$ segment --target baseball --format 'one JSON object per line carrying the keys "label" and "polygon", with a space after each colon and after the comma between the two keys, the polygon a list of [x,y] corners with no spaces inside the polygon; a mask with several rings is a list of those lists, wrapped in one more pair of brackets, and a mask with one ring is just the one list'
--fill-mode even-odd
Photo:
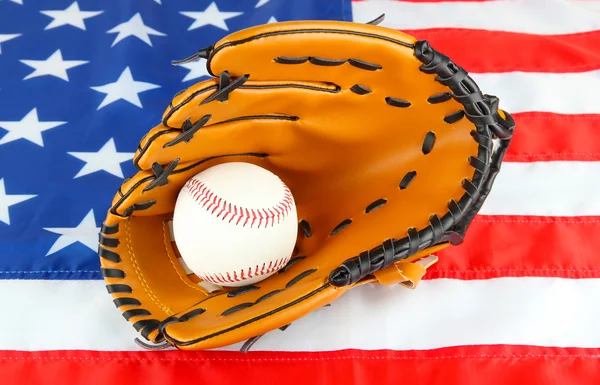
{"label": "baseball", "polygon": [[179,192],[173,215],[173,235],[182,258],[191,271],[204,280],[220,286],[243,286],[258,282],[274,274],[288,263],[295,246],[297,234],[297,214],[294,199],[290,190],[278,176],[263,168],[250,163],[232,162],[211,167],[190,178]]}

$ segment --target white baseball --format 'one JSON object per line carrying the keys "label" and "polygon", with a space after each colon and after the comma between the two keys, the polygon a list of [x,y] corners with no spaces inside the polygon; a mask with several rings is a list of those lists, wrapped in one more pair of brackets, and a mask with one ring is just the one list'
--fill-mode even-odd
{"label": "white baseball", "polygon": [[297,216],[295,203],[291,192],[278,176],[263,168],[250,163],[232,162],[218,165],[204,170],[187,181],[177,197],[173,219],[173,233],[177,247],[187,267],[203,280],[222,286],[243,286],[258,282],[275,273],[287,264],[294,250],[297,234]]}

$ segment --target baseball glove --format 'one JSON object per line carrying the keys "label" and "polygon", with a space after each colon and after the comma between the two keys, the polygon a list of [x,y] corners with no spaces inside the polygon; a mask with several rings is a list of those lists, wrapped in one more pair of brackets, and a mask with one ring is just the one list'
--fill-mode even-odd
{"label": "baseball glove", "polygon": [[[217,348],[245,341],[244,352],[262,334],[288,325],[316,309],[328,305],[351,288],[367,283],[394,284],[415,288],[440,249],[459,244],[490,191],[512,137],[515,121],[501,109],[497,98],[483,93],[465,70],[428,44],[404,33],[376,25],[379,20],[367,24],[327,21],[281,22],[240,30],[180,62],[205,58],[211,77],[177,94],[163,114],[162,121],[142,138],[133,160],[139,171],[123,183],[114,198],[99,235],[99,255],[107,289],[126,320],[140,333],[139,343],[148,348],[170,346],[186,350]],[[290,188],[296,203],[299,223],[296,248],[290,262],[277,273],[258,283],[238,288],[223,288],[201,280],[182,264],[170,225],[177,196],[186,181],[200,171],[223,162],[249,162],[274,172]]]}

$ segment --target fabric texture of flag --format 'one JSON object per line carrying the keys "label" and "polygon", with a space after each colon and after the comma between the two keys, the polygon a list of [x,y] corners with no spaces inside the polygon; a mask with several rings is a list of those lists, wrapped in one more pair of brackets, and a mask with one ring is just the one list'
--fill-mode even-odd
{"label": "fabric texture of flag", "polygon": [[[0,306],[0,384],[241,383],[295,383],[534,384],[597,384],[600,369],[600,159],[600,0],[467,0],[461,1],[331,0],[107,0],[0,0]],[[174,67],[172,63],[238,29],[276,21],[317,19],[367,22],[385,13],[384,25],[426,40],[466,69],[484,92],[498,96],[502,105],[517,121],[515,136],[493,190],[470,229],[465,244],[443,250],[417,290],[367,285],[354,289],[330,306],[309,314],[284,331],[274,331],[261,338],[248,353],[240,353],[237,345],[211,351],[146,351],[133,342],[137,334],[115,308],[102,280],[97,252],[98,231],[113,197],[123,180],[135,172],[131,159],[142,136],[158,122],[174,94],[208,76],[204,60]]]}

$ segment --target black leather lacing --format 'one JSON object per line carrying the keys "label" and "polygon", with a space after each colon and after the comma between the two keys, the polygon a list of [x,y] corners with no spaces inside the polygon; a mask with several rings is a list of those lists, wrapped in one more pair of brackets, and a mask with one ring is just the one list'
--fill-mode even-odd
{"label": "black leather lacing", "polygon": [[459,121],[465,116],[465,112],[462,110],[458,110],[444,117],[444,121],[449,124],[451,124],[455,123]]}
{"label": "black leather lacing", "polygon": [[[428,226],[420,231],[414,228],[408,230],[406,237],[399,239],[389,239],[373,249],[364,251],[344,262],[330,273],[329,282],[335,286],[344,286],[353,284],[371,274],[388,266],[393,263],[414,255],[419,251],[437,244],[446,243],[457,244],[461,242],[468,227],[489,193],[513,134],[515,123],[507,112],[505,120],[498,111],[498,97],[482,94],[475,82],[470,78],[465,70],[459,67],[446,56],[436,51],[425,41],[417,41],[414,46],[415,56],[423,63],[419,70],[427,74],[436,74],[435,80],[449,88],[454,99],[465,109],[452,114],[445,118],[445,122],[452,123],[465,117],[476,126],[472,136],[479,145],[477,157],[469,158],[469,163],[474,169],[473,178],[461,181],[465,193],[459,201],[449,200],[448,211],[442,218],[436,215],[430,217]],[[429,133],[424,141],[423,152],[428,153],[433,145],[436,136]],[[438,103],[449,99],[445,94],[438,94],[429,98],[429,103]],[[416,174],[412,172],[406,175],[400,184],[400,188],[406,188]],[[500,143],[494,150],[491,139],[499,139]]]}
{"label": "black leather lacing", "polygon": [[373,63],[354,58],[342,59],[334,59],[310,56],[297,57],[289,56],[279,56],[273,59],[274,61],[280,64],[294,65],[307,63],[308,62],[314,65],[323,66],[339,66],[347,63],[357,68],[369,71],[381,70],[382,66],[376,63]]}
{"label": "black leather lacing", "polygon": [[159,164],[161,163],[155,162],[152,165],[152,169],[155,179],[145,187],[142,191],[148,191],[156,187],[166,185],[168,182],[168,177],[175,169],[179,163],[180,159],[176,158],[169,163],[166,168],[163,169],[163,166]]}
{"label": "black leather lacing", "polygon": [[198,122],[192,123],[189,118],[185,120],[181,128],[182,132],[177,137],[163,145],[163,148],[169,147],[182,142],[188,143],[193,137],[195,133],[207,123],[210,119],[211,115],[207,114],[197,121]]}
{"label": "black leather lacing", "polygon": [[[232,81],[228,71],[222,71],[219,77],[219,82],[214,93],[201,101],[200,105],[206,104],[215,101],[222,102],[228,100],[229,94],[244,84],[248,80],[249,75],[241,76]],[[193,124],[190,119],[186,119],[180,127],[181,133],[174,139],[164,144],[163,148],[175,145],[183,141],[187,143],[191,140],[196,132],[201,128],[207,124],[212,115],[207,114]],[[188,96],[187,98],[176,106],[170,105],[170,110],[163,118],[163,125],[169,128],[168,120],[177,109],[178,111],[178,106],[186,105],[195,97],[201,94],[215,89],[215,85],[197,91]],[[153,140],[147,140],[144,148],[138,147],[141,153],[145,150],[147,146]],[[174,99],[185,90],[181,90],[175,95],[172,100]],[[176,128],[172,130],[164,130],[168,133],[173,132]]]}
{"label": "black leather lacing", "polygon": [[369,213],[375,210],[380,207],[381,207],[387,203],[387,200],[383,198],[382,198],[373,202],[366,207],[365,212],[365,213]]}
{"label": "black leather lacing", "polygon": [[410,171],[403,177],[399,184],[399,188],[403,190],[407,188],[414,179],[416,177],[417,173],[416,171]]}
{"label": "black leather lacing", "polygon": [[255,303],[259,303],[279,293],[283,291],[283,289],[276,289],[258,298],[255,302]]}
{"label": "black leather lacing", "polygon": [[357,94],[362,95],[368,94],[372,92],[369,88],[363,85],[359,84],[356,84],[350,88],[351,91]]}
{"label": "black leather lacing", "polygon": [[231,298],[237,296],[260,289],[258,286],[252,285],[247,285],[249,286],[244,286],[233,289],[232,290],[228,292],[227,297]]}
{"label": "black leather lacing", "polygon": [[237,78],[231,83],[228,73],[225,77],[223,73],[220,75],[219,90],[201,102],[200,105],[206,104],[214,100],[223,101],[227,100],[229,94],[234,90],[242,85],[248,80],[249,76],[248,74]]}
{"label": "black leather lacing", "polygon": [[101,268],[101,273],[103,277],[110,278],[125,278],[125,274],[123,270],[117,269]]}
{"label": "black leather lacing", "polygon": [[195,53],[190,56],[183,59],[177,60],[173,60],[172,63],[174,65],[179,65],[189,63],[196,61],[200,59],[207,59],[213,49],[213,45],[211,45],[206,47],[199,50]]}
{"label": "black leather lacing", "polygon": [[346,227],[352,223],[352,220],[350,219],[345,219],[336,226],[330,233],[331,236],[336,234]]}
{"label": "black leather lacing", "polygon": [[289,262],[282,268],[279,271],[278,269],[278,274],[284,273],[286,271],[290,268],[295,264],[300,261],[305,259],[307,257],[305,256],[297,256],[292,258],[291,258]]}
{"label": "black leather lacing", "polygon": [[161,342],[163,343],[152,345],[147,343],[143,341],[136,337],[134,341],[137,345],[147,350],[163,350],[171,347],[171,345],[166,341]]}
{"label": "black leather lacing", "polygon": [[118,224],[110,225],[103,223],[102,227],[101,228],[101,233],[109,235],[117,233],[119,228]]}
{"label": "black leather lacing", "polygon": [[223,311],[221,315],[224,316],[228,315],[243,309],[250,307],[254,305],[254,302],[248,302],[244,303],[241,303],[234,306],[230,308]]}
{"label": "black leather lacing", "polygon": [[133,291],[131,287],[127,285],[123,284],[110,284],[105,286],[109,294],[116,293],[132,293]]}
{"label": "black leather lacing", "polygon": [[115,263],[121,261],[120,256],[116,253],[110,250],[104,248],[99,245],[98,248],[98,253],[100,257]]}
{"label": "black leather lacing", "polygon": [[381,14],[381,15],[374,19],[366,23],[366,24],[375,25],[379,25],[382,21],[383,23],[384,17],[385,19],[385,14]]}
{"label": "black leather lacing", "polygon": [[127,217],[131,216],[134,211],[139,210],[145,210],[153,206],[157,202],[154,200],[150,200],[152,201],[148,201],[136,203],[126,209],[125,210],[122,216]]}
{"label": "black leather lacing", "polygon": [[112,238],[107,236],[102,233],[99,233],[99,244],[108,247],[117,247],[120,243],[118,238]]}
{"label": "black leather lacing", "polygon": [[426,134],[422,147],[422,151],[425,155],[429,154],[432,150],[434,146],[436,140],[436,136],[434,132],[430,131]]}
{"label": "black leather lacing", "polygon": [[385,100],[388,105],[395,107],[405,108],[411,106],[411,103],[409,101],[402,99],[391,97],[386,97]]}
{"label": "black leather lacing", "polygon": [[446,92],[438,94],[434,95],[433,95],[428,98],[428,103],[433,104],[442,103],[452,99],[452,94],[447,92]]}
{"label": "black leather lacing", "polygon": [[122,298],[117,298],[113,299],[113,301],[114,305],[118,308],[122,306],[140,306],[141,304],[139,300],[135,298],[125,297],[120,297]]}
{"label": "black leather lacing", "polygon": [[299,223],[300,228],[302,229],[306,238],[310,238],[312,235],[312,233],[310,225],[306,220],[301,220]]}

